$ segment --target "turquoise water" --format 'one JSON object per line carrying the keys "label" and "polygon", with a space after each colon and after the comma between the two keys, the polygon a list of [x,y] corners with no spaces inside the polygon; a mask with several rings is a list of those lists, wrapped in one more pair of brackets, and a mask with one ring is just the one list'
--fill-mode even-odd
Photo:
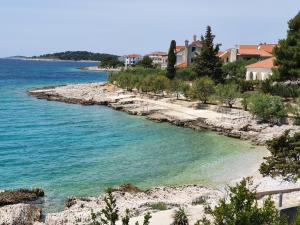
{"label": "turquoise water", "polygon": [[108,74],[93,72],[81,71],[76,68],[92,63],[64,62],[41,62],[10,60],[0,60],[0,91],[1,95],[0,112],[0,189],[8,189],[26,187],[42,187],[46,192],[45,207],[48,212],[62,209],[64,197],[77,196],[97,195],[107,187],[128,182],[144,188],[160,185],[170,185],[196,183],[211,185],[223,184],[247,173],[261,159],[265,152],[262,148],[254,148],[247,142],[220,136],[211,132],[198,132],[165,124],[157,124],[140,117],[132,116],[101,106],[89,106],[73,105],[36,99],[27,95],[26,90],[30,88],[57,84],[78,83],[106,80]]}

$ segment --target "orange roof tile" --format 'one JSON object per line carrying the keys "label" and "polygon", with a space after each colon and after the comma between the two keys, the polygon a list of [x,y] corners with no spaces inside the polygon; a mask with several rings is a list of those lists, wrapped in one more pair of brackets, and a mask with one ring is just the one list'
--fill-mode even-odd
{"label": "orange roof tile", "polygon": [[178,68],[187,68],[188,67],[187,63],[183,63],[175,66]]}
{"label": "orange roof tile", "polygon": [[276,44],[261,44],[263,45],[259,45],[258,48],[259,50],[263,50],[269,53],[273,53],[272,52],[274,48],[275,46],[276,48]]}
{"label": "orange roof tile", "polygon": [[248,65],[248,66],[245,67],[248,68],[266,68],[270,69],[274,67],[274,57],[270,58],[256,62],[256,63]]}
{"label": "orange roof tile", "polygon": [[272,54],[269,53],[263,50],[253,49],[239,49],[238,52],[239,55],[257,55],[263,57],[272,57]]}
{"label": "orange roof tile", "polygon": [[165,52],[158,51],[154,52],[153,52],[147,55],[155,55],[160,56],[164,56],[169,55]]}
{"label": "orange roof tile", "polygon": [[182,49],[186,47],[184,46],[176,46],[176,50],[175,51],[176,53],[180,51]]}
{"label": "orange roof tile", "polygon": [[131,54],[126,56],[129,58],[141,58],[142,56],[138,54]]}
{"label": "orange roof tile", "polygon": [[239,49],[257,49],[258,47],[258,45],[239,45]]}

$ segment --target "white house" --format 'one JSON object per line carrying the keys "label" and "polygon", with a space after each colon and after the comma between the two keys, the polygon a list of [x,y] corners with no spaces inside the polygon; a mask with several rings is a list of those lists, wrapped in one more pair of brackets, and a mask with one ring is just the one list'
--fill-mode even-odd
{"label": "white house", "polygon": [[143,57],[141,55],[137,54],[129,54],[131,55],[127,55],[125,61],[125,67],[136,65],[137,63],[143,59]]}
{"label": "white house", "polygon": [[246,74],[246,80],[265,80],[269,78],[272,74],[272,68],[274,68],[274,57],[259,61],[253,64],[246,66],[247,71]]}
{"label": "white house", "polygon": [[223,52],[219,52],[219,56],[222,60],[224,64],[235,61],[241,59],[249,60],[250,59],[259,59],[257,58],[264,59],[270,58],[273,56],[272,53],[273,50],[276,45],[277,44],[269,44],[263,43],[265,44],[253,45],[238,45],[233,48],[227,49],[227,50]]}
{"label": "white house", "polygon": [[153,60],[153,64],[157,64],[159,65],[163,68],[165,68],[167,65],[168,54],[165,52],[155,51],[157,52],[153,52],[147,55],[148,56]]}
{"label": "white house", "polygon": [[191,66],[192,62],[193,64],[193,58],[197,55],[195,54],[200,53],[202,46],[202,42],[199,40],[197,40],[197,36],[195,35],[193,36],[193,40],[189,45],[189,41],[187,39],[185,42],[185,46],[177,46],[176,51],[176,67],[179,68],[185,68]]}

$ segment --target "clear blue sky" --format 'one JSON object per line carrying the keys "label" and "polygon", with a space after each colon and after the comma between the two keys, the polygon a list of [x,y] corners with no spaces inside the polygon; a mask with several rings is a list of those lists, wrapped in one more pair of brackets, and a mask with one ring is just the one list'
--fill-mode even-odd
{"label": "clear blue sky", "polygon": [[142,54],[157,50],[167,50],[171,39],[175,39],[180,46],[187,37],[191,39],[193,34],[203,34],[207,25],[211,25],[216,37],[216,41],[223,44],[222,49],[228,48],[240,43],[247,44],[263,42],[275,42],[286,35],[287,21],[294,16],[300,9],[300,0],[294,0],[0,0],[0,57],[16,55],[36,55],[45,53],[69,50],[84,50],[119,54],[138,53]]}

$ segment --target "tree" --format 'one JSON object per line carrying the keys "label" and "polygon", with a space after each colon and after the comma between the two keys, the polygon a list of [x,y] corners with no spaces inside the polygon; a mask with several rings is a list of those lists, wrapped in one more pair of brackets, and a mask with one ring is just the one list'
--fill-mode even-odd
{"label": "tree", "polygon": [[131,216],[130,211],[131,210],[127,209],[126,208],[125,215],[126,216],[122,217],[122,225],[129,225],[130,218]]}
{"label": "tree", "polygon": [[227,105],[228,105],[231,109],[233,105],[236,101],[237,96],[238,98],[238,86],[234,83],[230,83],[228,84],[224,84],[226,85],[219,84],[216,89],[216,96],[219,101]]}
{"label": "tree", "polygon": [[220,200],[217,206],[213,209],[209,206],[205,207],[205,212],[212,217],[212,222],[205,217],[197,222],[196,225],[286,225],[288,224],[284,218],[280,218],[279,212],[276,208],[273,201],[269,198],[264,201],[262,207],[258,207],[258,204],[256,198],[256,190],[251,190],[249,186],[252,185],[252,180],[249,178],[244,178],[241,182],[234,187],[229,187],[229,199],[224,198]]}
{"label": "tree", "polygon": [[153,60],[148,56],[144,56],[142,60],[137,63],[138,66],[141,66],[145,68],[151,68],[155,67],[153,65]]}
{"label": "tree", "polygon": [[162,92],[160,93],[164,94],[164,91],[167,90],[167,89],[169,85],[169,79],[167,77],[160,75],[156,76],[153,80],[153,89],[155,93],[157,93]]}
{"label": "tree", "polygon": [[280,120],[286,116],[286,112],[285,107],[281,98],[277,96],[273,96],[260,93],[258,93],[253,95],[249,98],[249,102],[248,107],[250,112],[261,120],[261,122],[268,122],[273,123],[275,124],[280,122]]}
{"label": "tree", "polygon": [[300,177],[300,132],[296,133],[291,137],[288,130],[283,135],[267,142],[268,149],[271,153],[271,156],[265,157],[266,162],[262,163],[261,168],[260,166],[260,171],[263,176],[269,176],[274,177],[281,176],[284,180],[291,181],[297,181]]}
{"label": "tree", "polygon": [[240,59],[233,62],[230,62],[222,66],[222,69],[224,73],[224,75],[231,79],[239,80],[240,79],[245,80],[246,70],[246,66],[250,64],[254,63],[258,61],[257,59],[253,59],[249,60]]}
{"label": "tree", "polygon": [[175,66],[176,62],[176,56],[175,52],[176,48],[176,41],[174,40],[172,40],[170,46],[169,52],[168,53],[168,57],[167,72],[167,76],[169,79],[173,79],[174,78],[176,74],[176,70]]}
{"label": "tree", "polygon": [[184,208],[178,208],[180,209],[176,210],[173,216],[174,221],[173,221],[172,225],[188,225],[189,223],[188,224],[188,219],[187,214]]}
{"label": "tree", "polygon": [[287,23],[289,28],[287,34],[287,38],[280,40],[278,46],[274,50],[275,59],[275,63],[278,67],[279,77],[280,80],[295,80],[300,78],[300,11],[296,16]]}
{"label": "tree", "polygon": [[192,87],[192,96],[197,99],[199,99],[205,104],[206,104],[209,97],[210,96],[215,92],[215,88],[214,90],[215,85],[213,81],[213,80],[206,76],[196,80],[193,84]]}
{"label": "tree", "polygon": [[208,76],[213,79],[216,83],[223,81],[222,64],[221,60],[217,55],[219,51],[220,44],[214,45],[213,41],[215,37],[212,33],[211,31],[211,27],[209,25],[206,32],[205,37],[201,36],[202,45],[201,52],[194,58],[193,65],[193,70],[197,75],[198,77],[207,76]]}
{"label": "tree", "polygon": [[176,95],[177,100],[179,99],[179,95],[181,90],[181,86],[183,81],[180,80],[175,78],[176,79],[173,79],[170,83],[170,91],[177,94]]}
{"label": "tree", "polygon": [[116,200],[112,193],[112,189],[110,188],[106,190],[107,195],[105,196],[104,201],[106,204],[105,208],[101,210],[101,222],[106,225],[115,225],[118,220],[119,217],[118,214],[119,211],[116,205]]}

